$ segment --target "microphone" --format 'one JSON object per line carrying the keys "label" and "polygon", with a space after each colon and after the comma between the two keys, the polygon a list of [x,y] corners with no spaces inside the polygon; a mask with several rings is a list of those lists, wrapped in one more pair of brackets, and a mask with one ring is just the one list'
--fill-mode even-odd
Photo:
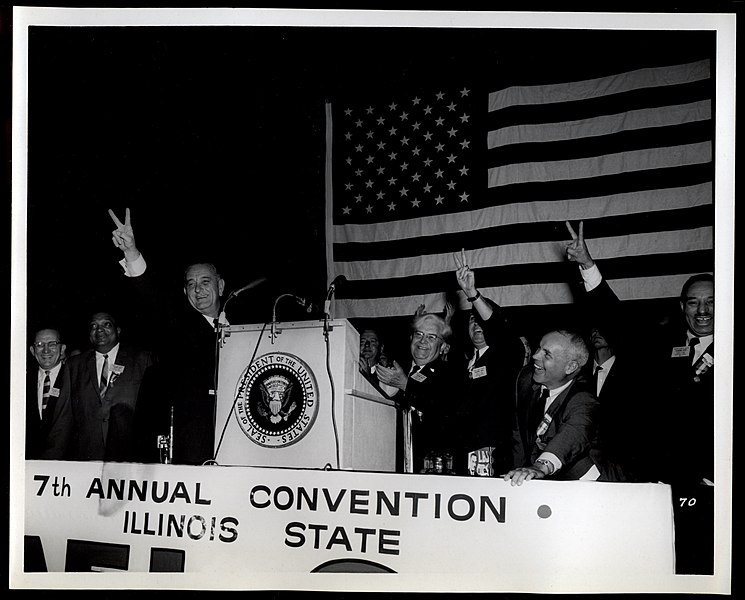
{"label": "microphone", "polygon": [[347,281],[347,278],[343,275],[339,275],[331,282],[327,295],[327,300],[331,299],[331,298],[334,293],[337,286],[342,283]]}
{"label": "microphone", "polygon": [[266,281],[267,277],[262,277],[257,279],[238,289],[231,292],[230,297],[234,297],[244,292],[257,286]]}

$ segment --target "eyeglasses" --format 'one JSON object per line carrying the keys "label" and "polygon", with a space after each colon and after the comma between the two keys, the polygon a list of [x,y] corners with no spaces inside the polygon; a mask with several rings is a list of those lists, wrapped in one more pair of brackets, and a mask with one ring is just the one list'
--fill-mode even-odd
{"label": "eyeglasses", "polygon": [[54,351],[61,345],[61,341],[52,341],[50,342],[36,342],[32,345],[38,350],[42,350],[47,347],[48,349]]}
{"label": "eyeglasses", "polygon": [[435,341],[444,339],[437,335],[432,333],[428,334],[417,329],[413,334],[413,339],[416,341],[420,341],[424,339],[431,344],[435,343]]}

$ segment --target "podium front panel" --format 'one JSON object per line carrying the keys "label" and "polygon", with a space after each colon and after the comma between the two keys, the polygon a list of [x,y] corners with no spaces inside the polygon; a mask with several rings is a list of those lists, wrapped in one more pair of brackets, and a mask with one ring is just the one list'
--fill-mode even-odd
{"label": "podium front panel", "polygon": [[217,463],[224,465],[349,469],[391,472],[395,470],[396,411],[393,402],[377,393],[361,376],[358,368],[359,334],[347,320],[329,321],[327,344],[323,321],[310,321],[255,325],[231,326],[225,329],[219,357],[215,443]]}

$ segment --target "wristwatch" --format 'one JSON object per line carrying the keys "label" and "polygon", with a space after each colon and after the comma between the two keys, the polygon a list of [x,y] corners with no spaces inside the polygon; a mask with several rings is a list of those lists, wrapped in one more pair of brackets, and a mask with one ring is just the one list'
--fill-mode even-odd
{"label": "wristwatch", "polygon": [[479,298],[481,297],[481,295],[479,291],[477,289],[476,295],[472,297],[468,297],[466,298],[469,302],[473,303],[474,302]]}
{"label": "wristwatch", "polygon": [[546,466],[548,472],[545,474],[548,476],[552,475],[555,470],[553,463],[546,459],[540,458],[539,458],[535,460],[535,464],[538,464]]}

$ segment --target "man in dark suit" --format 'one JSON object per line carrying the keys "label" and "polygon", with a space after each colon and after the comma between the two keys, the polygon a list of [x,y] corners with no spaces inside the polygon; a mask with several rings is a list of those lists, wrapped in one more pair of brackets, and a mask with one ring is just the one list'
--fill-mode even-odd
{"label": "man in dark suit", "polygon": [[34,359],[29,365],[27,372],[26,441],[26,459],[51,460],[66,459],[72,434],[72,424],[70,404],[70,378],[65,362],[66,345],[62,342],[59,330],[52,328],[44,328],[37,331],[29,350]]}
{"label": "man in dark suit", "polygon": [[68,364],[71,385],[70,394],[74,432],[73,450],[71,456],[73,460],[104,460],[123,461],[132,460],[136,446],[134,435],[134,416],[138,398],[138,392],[146,370],[154,363],[150,352],[140,350],[120,342],[121,329],[109,313],[100,312],[92,315],[89,324],[89,338],[93,348],[70,358]]}
{"label": "man in dark suit", "polygon": [[450,365],[444,358],[449,350],[452,331],[448,322],[442,317],[433,313],[418,313],[413,322],[410,336],[411,366],[407,373],[395,360],[390,367],[379,366],[376,373],[381,382],[400,390],[392,397],[402,409],[404,418],[404,472],[450,473],[458,466],[451,462],[453,457],[460,454],[461,444],[455,416],[457,399],[454,374]]}
{"label": "man in dark suit", "polygon": [[582,375],[582,369],[589,357],[589,351],[582,337],[574,332],[566,330],[554,330],[543,336],[530,364],[523,368],[518,378],[515,438],[515,468],[503,477],[513,485],[520,485],[525,481],[548,477],[565,480],[596,480],[601,476],[591,457],[591,448],[596,429],[597,401],[589,383]]}
{"label": "man in dark suit", "polygon": [[[455,256],[457,282],[472,307],[468,314],[467,330],[469,343],[468,353],[458,364],[457,369],[461,376],[458,392],[458,407],[459,429],[463,434],[463,448],[467,454],[459,460],[471,462],[470,456],[476,456],[477,474],[501,476],[513,468],[512,443],[512,427],[514,419],[515,401],[514,394],[516,378],[523,365],[525,350],[520,337],[511,329],[497,304],[481,295],[476,286],[474,273],[466,262],[465,250]],[[486,457],[486,465],[482,461],[482,457]]]}
{"label": "man in dark suit", "polygon": [[[644,348],[643,358],[634,371],[635,393],[642,396],[647,411],[639,417],[648,423],[647,443],[649,450],[644,462],[645,478],[671,484],[676,525],[676,574],[713,574],[714,408],[714,284],[712,274],[693,275],[683,284],[679,300],[680,314],[665,325],[635,326]],[[579,265],[588,300],[599,311],[622,318],[621,302],[601,274],[585,243],[582,222],[577,233],[567,221],[567,227],[572,239],[567,245],[567,258]]]}
{"label": "man in dark suit", "polygon": [[109,214],[117,227],[112,233],[113,243],[123,252],[122,267],[140,314],[149,325],[148,329],[158,334],[153,340],[159,364],[148,372],[142,388],[143,401],[136,417],[137,436],[140,440],[138,460],[145,462],[158,462],[162,459],[157,437],[169,434],[172,414],[173,428],[172,450],[174,463],[200,465],[210,461],[214,454],[215,435],[217,331],[220,325],[229,325],[221,302],[226,283],[212,263],[196,263],[188,265],[184,272],[183,289],[179,291],[164,289],[160,277],[145,261],[137,247],[127,208],[124,224],[109,210]]}

